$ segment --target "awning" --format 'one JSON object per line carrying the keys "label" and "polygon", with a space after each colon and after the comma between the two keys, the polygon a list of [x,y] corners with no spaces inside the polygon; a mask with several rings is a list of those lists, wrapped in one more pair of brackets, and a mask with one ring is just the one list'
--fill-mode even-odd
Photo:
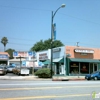
{"label": "awning", "polygon": [[42,63],[44,64],[47,65],[45,64],[50,64],[52,62],[49,60],[47,60]]}
{"label": "awning", "polygon": [[58,62],[63,63],[64,62],[64,58],[57,58],[52,60],[54,61],[52,62],[57,63]]}
{"label": "awning", "polygon": [[70,61],[75,62],[83,62],[96,63],[100,63],[100,60],[92,59],[84,59],[74,58],[70,58]]}
{"label": "awning", "polygon": [[[64,58],[55,58],[57,59],[53,59],[53,63],[58,63],[56,62],[63,63],[64,62]],[[46,65],[47,64],[51,64],[51,60],[47,60],[42,63]]]}

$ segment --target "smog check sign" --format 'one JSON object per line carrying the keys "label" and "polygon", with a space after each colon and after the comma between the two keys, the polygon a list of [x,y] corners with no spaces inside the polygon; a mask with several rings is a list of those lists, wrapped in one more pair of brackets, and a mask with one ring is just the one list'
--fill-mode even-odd
{"label": "smog check sign", "polygon": [[100,93],[96,94],[96,92],[94,90],[91,95],[93,100],[97,100],[95,99],[100,98]]}

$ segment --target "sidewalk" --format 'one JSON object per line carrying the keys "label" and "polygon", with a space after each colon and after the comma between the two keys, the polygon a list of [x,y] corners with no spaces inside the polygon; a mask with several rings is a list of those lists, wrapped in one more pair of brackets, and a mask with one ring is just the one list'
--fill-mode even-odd
{"label": "sidewalk", "polygon": [[0,76],[0,80],[30,80],[41,81],[39,80],[44,81],[84,81],[85,79],[85,77],[83,76],[53,76],[51,80],[51,78],[38,78],[38,76],[31,75],[29,76]]}
{"label": "sidewalk", "polygon": [[53,80],[49,78],[47,79],[39,78],[36,76],[31,75],[29,76],[0,76],[0,80],[38,80],[36,81],[41,80],[41,81],[44,80]]}

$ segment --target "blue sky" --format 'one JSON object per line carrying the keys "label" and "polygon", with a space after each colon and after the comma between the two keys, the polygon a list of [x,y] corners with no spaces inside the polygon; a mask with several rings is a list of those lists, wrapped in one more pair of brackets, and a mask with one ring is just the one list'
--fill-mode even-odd
{"label": "blue sky", "polygon": [[[7,49],[11,48],[16,50],[17,51],[29,51],[30,49],[34,44],[42,39],[43,40],[49,39],[51,36],[51,11],[55,11],[57,8],[61,6],[61,4],[66,4],[66,7],[59,10],[54,18],[54,23],[56,23],[56,31],[57,37],[56,35],[57,40],[59,40],[65,45],[75,46],[77,41],[78,43],[79,41],[79,46],[86,47],[100,48],[100,4],[100,0],[0,0],[0,41],[3,36],[7,37],[9,41],[9,42],[6,47],[6,49]],[[0,42],[0,51],[3,51],[4,49],[2,44]]]}

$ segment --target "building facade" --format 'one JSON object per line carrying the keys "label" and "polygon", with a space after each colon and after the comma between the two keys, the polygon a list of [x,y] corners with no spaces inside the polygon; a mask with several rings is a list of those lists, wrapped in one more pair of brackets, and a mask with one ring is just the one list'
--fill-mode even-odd
{"label": "building facade", "polygon": [[89,74],[95,71],[100,70],[100,49],[94,48],[79,47],[75,46],[67,46],[65,47],[66,51],[66,75],[82,75]]}
{"label": "building facade", "polygon": [[9,65],[9,54],[6,52],[0,52],[0,64],[4,64]]}
{"label": "building facade", "polygon": [[[61,74],[59,75],[65,75],[65,65],[64,61],[65,57],[64,59],[65,50],[65,46],[60,47],[54,48],[53,49],[53,61],[54,65],[53,63],[54,76],[55,75]],[[51,56],[50,55],[50,57],[51,57]]]}

